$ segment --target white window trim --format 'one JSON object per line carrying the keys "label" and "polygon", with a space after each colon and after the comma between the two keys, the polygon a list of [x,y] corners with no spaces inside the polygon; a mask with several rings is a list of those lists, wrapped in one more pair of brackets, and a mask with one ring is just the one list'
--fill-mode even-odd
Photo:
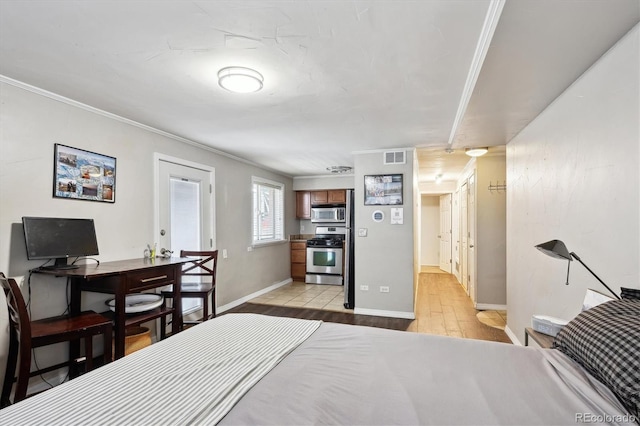
{"label": "white window trim", "polygon": [[[285,238],[285,184],[268,179],[256,176],[252,176],[251,183],[251,192],[252,196],[251,205],[251,221],[250,225],[251,233],[251,247],[256,248],[285,243],[288,241]],[[253,188],[255,184],[262,184],[274,187],[280,190],[282,202],[281,222],[282,236],[278,239],[255,241],[254,238],[254,219],[253,214],[255,206],[254,205]]]}

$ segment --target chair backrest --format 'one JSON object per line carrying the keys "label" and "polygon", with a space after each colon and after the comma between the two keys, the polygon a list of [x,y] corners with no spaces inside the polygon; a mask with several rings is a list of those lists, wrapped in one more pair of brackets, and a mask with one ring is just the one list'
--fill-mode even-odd
{"label": "chair backrest", "polygon": [[[31,353],[31,327],[30,320],[25,302],[19,287],[15,281],[10,278],[6,278],[4,274],[0,272],[0,283],[3,289],[7,302],[9,322],[10,327],[9,334],[9,349],[7,363],[0,401],[0,407],[4,407],[11,404],[10,397],[11,392],[18,362],[18,355],[20,355],[20,369],[27,371],[27,378],[31,362],[30,351]],[[14,401],[18,401],[25,398],[28,384],[28,380],[26,383],[18,381],[15,392]]]}
{"label": "chair backrest", "polygon": [[180,257],[195,257],[184,264],[181,275],[189,277],[189,276],[208,277],[211,279],[211,283],[215,288],[216,280],[216,272],[217,266],[218,250],[212,251],[195,251],[181,250]]}

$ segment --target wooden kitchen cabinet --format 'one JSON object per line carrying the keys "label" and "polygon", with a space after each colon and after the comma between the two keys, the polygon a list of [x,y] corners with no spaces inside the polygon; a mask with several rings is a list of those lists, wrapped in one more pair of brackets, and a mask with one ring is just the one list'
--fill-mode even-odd
{"label": "wooden kitchen cabinet", "polygon": [[291,278],[295,281],[305,281],[306,275],[306,241],[293,241],[290,243],[291,253]]}
{"label": "wooden kitchen cabinet", "polygon": [[311,219],[311,193],[308,191],[296,191],[296,218],[301,219]]}
{"label": "wooden kitchen cabinet", "polygon": [[331,204],[342,204],[346,203],[346,191],[344,190],[328,190],[327,193],[328,203]]}
{"label": "wooden kitchen cabinet", "polygon": [[328,203],[328,191],[311,191],[310,193],[311,201],[311,205],[326,204]]}
{"label": "wooden kitchen cabinet", "polygon": [[311,191],[310,195],[311,197],[311,205],[328,204],[342,204],[346,203],[346,190],[325,190],[323,191]]}

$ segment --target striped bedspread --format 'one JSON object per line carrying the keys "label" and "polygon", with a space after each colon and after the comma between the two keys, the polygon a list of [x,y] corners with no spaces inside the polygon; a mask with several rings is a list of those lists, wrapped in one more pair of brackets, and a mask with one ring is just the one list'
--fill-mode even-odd
{"label": "striped bedspread", "polygon": [[248,390],[319,327],[322,322],[247,314],[228,314],[206,322],[80,377],[0,411],[0,425],[163,425],[216,424]]}

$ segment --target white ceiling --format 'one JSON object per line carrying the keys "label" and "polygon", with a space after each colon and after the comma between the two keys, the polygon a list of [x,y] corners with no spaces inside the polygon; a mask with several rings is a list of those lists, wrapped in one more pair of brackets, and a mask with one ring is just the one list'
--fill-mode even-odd
{"label": "white ceiling", "polygon": [[[640,20],[640,0],[506,0],[494,34],[484,20],[489,10],[500,10],[500,0],[350,1],[138,1],[1,1],[0,6],[0,71],[2,75],[219,150],[291,176],[323,175],[330,165],[354,165],[352,152],[411,147],[425,148],[420,156],[421,180],[430,180],[436,174],[459,167],[461,147],[504,145],[634,25]],[[264,75],[264,90],[251,94],[232,94],[217,86],[216,71],[227,66],[250,66]],[[475,53],[483,34],[494,35],[485,57]],[[450,142],[457,154],[441,155]],[[480,69],[477,80],[470,78],[473,69]]]}

